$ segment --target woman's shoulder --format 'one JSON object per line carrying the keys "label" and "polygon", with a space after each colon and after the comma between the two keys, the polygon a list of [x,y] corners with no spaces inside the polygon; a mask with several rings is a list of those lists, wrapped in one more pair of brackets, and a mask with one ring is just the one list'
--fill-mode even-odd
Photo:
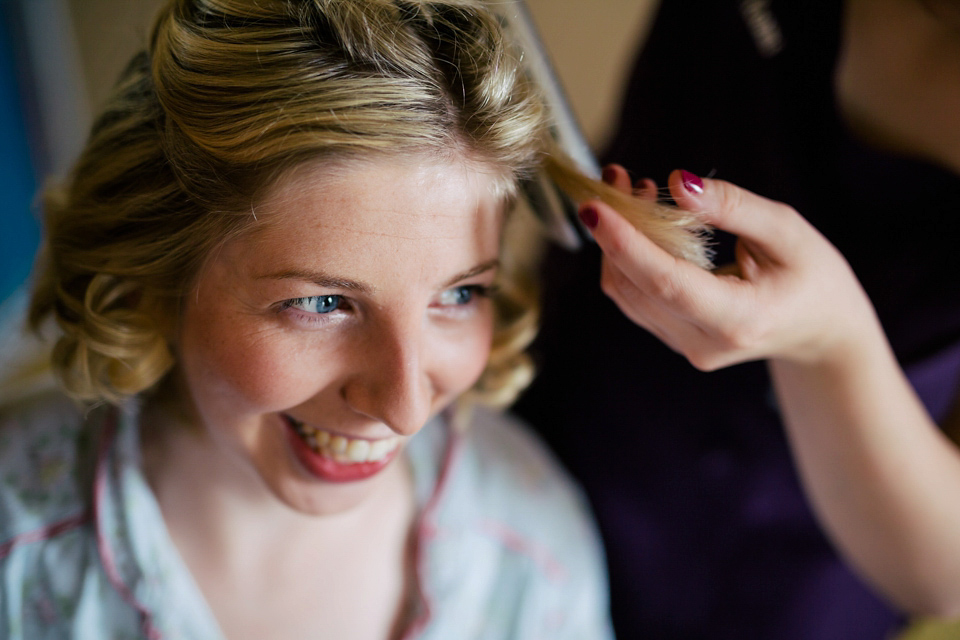
{"label": "woman's shoulder", "polygon": [[33,397],[27,401],[0,408],[0,545],[10,546],[15,540],[80,517],[86,509],[86,493],[81,486],[88,446],[84,413],[76,404],[61,394],[51,393]]}

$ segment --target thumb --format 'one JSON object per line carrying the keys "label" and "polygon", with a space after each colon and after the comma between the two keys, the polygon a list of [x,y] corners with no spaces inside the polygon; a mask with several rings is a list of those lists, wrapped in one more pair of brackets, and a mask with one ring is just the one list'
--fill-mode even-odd
{"label": "thumb", "polygon": [[782,203],[765,198],[725,181],[701,178],[687,171],[677,170],[671,173],[668,182],[671,194],[679,207],[702,215],[705,220],[715,227],[736,235],[748,246],[752,254],[780,263],[794,258],[797,239],[809,225],[794,209]]}

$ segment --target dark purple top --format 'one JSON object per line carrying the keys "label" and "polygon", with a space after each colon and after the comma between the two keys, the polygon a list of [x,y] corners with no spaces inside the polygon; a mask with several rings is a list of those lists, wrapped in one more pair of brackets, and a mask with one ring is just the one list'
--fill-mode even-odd
{"label": "dark purple top", "polygon": [[[626,319],[599,289],[599,254],[594,246],[575,255],[556,250],[546,266],[545,324],[536,350],[542,373],[516,409],[538,428],[588,491],[604,536],[611,578],[614,621],[619,638],[687,639],[880,640],[903,620],[845,567],[816,523],[798,482],[764,364],[750,363],[709,374],[700,372]],[[618,134],[606,158],[663,184],[674,167],[724,179],[795,206],[844,252],[873,300],[899,359],[933,415],[942,418],[960,384],[960,178],[931,166],[874,152],[850,137],[836,115],[831,82],[840,22],[840,2],[819,0],[664,0],[629,86]],[[719,245],[720,263],[731,259],[732,239],[722,236]]]}

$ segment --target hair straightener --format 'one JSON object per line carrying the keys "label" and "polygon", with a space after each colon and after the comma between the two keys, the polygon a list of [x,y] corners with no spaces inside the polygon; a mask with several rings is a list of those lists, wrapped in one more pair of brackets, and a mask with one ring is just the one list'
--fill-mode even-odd
{"label": "hair straightener", "polygon": [[[521,53],[523,65],[532,80],[540,87],[551,116],[550,132],[560,148],[569,156],[584,174],[597,179],[601,177],[601,169],[582,132],[565,93],[551,64],[528,9],[523,0],[490,0],[489,7],[500,18],[503,28]],[[584,241],[593,241],[578,219],[576,206],[543,171],[522,183],[521,188],[532,210],[544,224],[547,234],[560,245],[572,250],[579,249]]]}

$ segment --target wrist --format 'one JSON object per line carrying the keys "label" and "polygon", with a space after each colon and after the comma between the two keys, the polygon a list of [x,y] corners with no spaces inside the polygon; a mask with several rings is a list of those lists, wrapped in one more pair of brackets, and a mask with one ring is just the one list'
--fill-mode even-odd
{"label": "wrist", "polygon": [[850,367],[861,368],[880,358],[886,358],[890,352],[890,348],[878,318],[871,307],[867,307],[865,313],[834,318],[827,328],[818,337],[799,344],[794,348],[778,357],[771,358],[771,361],[797,366],[841,371]]}

